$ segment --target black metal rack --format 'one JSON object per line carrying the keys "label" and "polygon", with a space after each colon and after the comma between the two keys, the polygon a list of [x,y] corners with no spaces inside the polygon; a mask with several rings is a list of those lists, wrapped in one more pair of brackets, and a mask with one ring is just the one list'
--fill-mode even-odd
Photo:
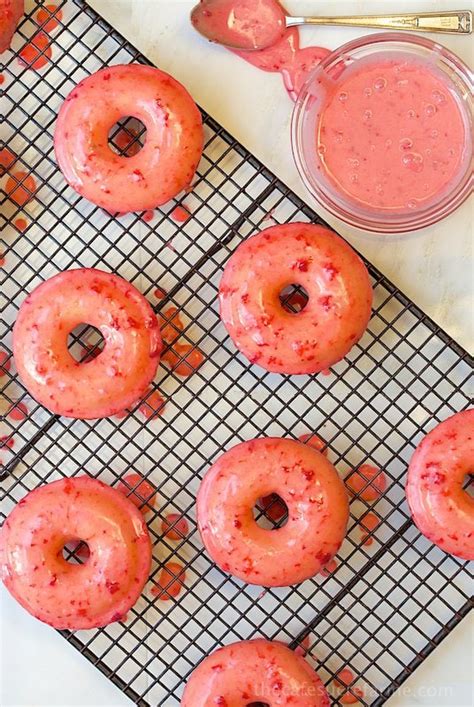
{"label": "black metal rack", "polygon": [[[236,352],[220,322],[216,304],[217,287],[225,260],[243,238],[273,222],[320,221],[319,217],[212,119],[205,114],[206,147],[192,191],[183,197],[193,216],[181,225],[171,218],[172,205],[156,211],[151,223],[134,213],[115,218],[82,199],[66,185],[54,161],[52,137],[57,110],[74,83],[107,64],[148,61],[83,2],[68,0],[58,3],[63,17],[51,35],[52,59],[38,72],[19,64],[16,52],[8,54],[3,68],[2,111],[5,115],[2,139],[16,157],[3,179],[0,248],[6,263],[0,271],[0,347],[11,356],[11,330],[20,304],[37,283],[68,267],[91,266],[113,271],[134,283],[166,318],[167,305],[176,306],[186,324],[181,339],[202,349],[206,361],[187,379],[161,364],[155,385],[166,400],[158,418],[145,421],[138,408],[124,418],[85,422],[52,416],[26,396],[9,357],[0,372],[0,398],[4,415],[0,422],[0,472],[3,487],[2,518],[26,492],[47,481],[85,472],[115,485],[130,470],[138,471],[158,488],[158,502],[146,515],[155,551],[150,583],[126,620],[99,630],[62,634],[138,705],[177,705],[187,676],[203,657],[219,645],[259,635],[297,645],[309,636],[309,659],[332,690],[336,673],[348,666],[356,677],[349,689],[364,688],[363,705],[381,705],[472,608],[470,576],[466,564],[445,554],[420,535],[409,518],[403,488],[408,459],[422,436],[439,421],[469,405],[473,360],[370,264],[375,295],[374,312],[366,335],[328,376],[281,377],[252,366]],[[338,558],[338,570],[294,587],[262,591],[221,573],[205,555],[195,525],[194,500],[201,476],[220,453],[239,441],[262,435],[295,436],[314,431],[325,441],[331,459],[345,478],[358,465],[369,462],[385,470],[389,487],[380,499],[370,504],[357,497],[352,501],[349,531]],[[156,584],[162,562],[176,561],[186,569],[185,585],[178,599],[166,602],[149,591]],[[24,207],[16,205],[6,184],[18,172],[33,173],[37,185]],[[175,543],[163,536],[161,521],[170,512],[185,514],[191,527],[189,536]],[[17,51],[39,31],[36,5],[21,23],[13,45]],[[360,520],[369,510],[380,519],[369,547],[361,541]],[[14,422],[5,410],[19,401],[26,403],[29,415]],[[165,299],[153,299],[156,286],[167,291]],[[26,175],[13,185],[31,189]],[[82,331],[74,338],[84,342],[89,333]],[[15,221],[27,219],[25,232]]]}

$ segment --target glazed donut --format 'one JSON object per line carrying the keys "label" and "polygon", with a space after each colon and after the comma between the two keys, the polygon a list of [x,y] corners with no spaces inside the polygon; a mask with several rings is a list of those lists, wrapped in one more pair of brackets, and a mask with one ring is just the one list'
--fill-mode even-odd
{"label": "glazed donut", "polygon": [[12,38],[18,23],[24,12],[24,0],[0,0],[0,54],[7,50],[10,46]]}
{"label": "glazed donut", "polygon": [[[328,368],[345,356],[366,329],[371,314],[372,292],[366,267],[350,246],[333,232],[321,226],[303,223],[293,223],[270,227],[241,243],[226,265],[219,289],[220,313],[222,321],[236,346],[250,361],[269,371],[290,374],[316,373]],[[291,284],[297,284],[306,289],[309,299],[305,308],[297,314],[286,311],[280,303],[279,294]]]}
{"label": "glazed donut", "polygon": [[[20,308],[13,332],[13,344],[14,358],[20,378],[31,395],[45,407],[54,413],[74,418],[93,419],[110,416],[133,406],[142,396],[155,376],[162,347],[159,323],[149,303],[135,287],[118,276],[98,270],[81,268],[60,273],[41,284],[26,298]],[[98,328],[105,339],[105,348],[94,360],[80,363],[72,357],[67,346],[68,334],[82,322]]]}
{"label": "glazed donut", "polygon": [[[167,202],[191,183],[203,150],[203,131],[200,111],[185,88],[169,75],[155,68],[138,64],[118,65],[100,70],[82,81],[69,93],[59,112],[54,137],[54,145],[57,162],[67,182],[81,195],[112,213],[152,209]],[[109,129],[123,116],[132,116],[140,120],[147,129],[145,146],[135,155],[130,157],[117,155],[108,145]]]}
{"label": "glazed donut", "polygon": [[419,530],[430,540],[446,552],[467,560],[474,560],[474,499],[462,488],[465,477],[474,473],[474,408],[456,414],[439,424],[427,434],[417,448],[409,464],[406,488],[407,501],[414,521]]}
{"label": "glazed donut", "polygon": [[322,681],[306,661],[283,644],[262,639],[255,639],[234,643],[219,649],[206,658],[202,662],[194,671],[188,681],[181,702],[181,707],[248,707],[248,705],[261,702],[272,707],[329,707],[329,697]]}
{"label": "glazed donut", "polygon": [[[127,497],[94,478],[78,477],[49,483],[27,494],[16,506],[5,521],[0,533],[0,567],[4,584],[15,599],[32,615],[55,628],[74,630],[100,627],[120,619],[136,602],[149,575],[151,564],[151,544],[146,524],[141,513]],[[62,547],[74,540],[81,540],[87,543],[90,554],[84,565],[72,564],[63,558]]]}
{"label": "glazed donut", "polygon": [[[248,583],[266,586],[286,586],[298,583],[317,574],[337,552],[345,536],[349,513],[348,496],[343,483],[333,466],[324,455],[309,446],[289,439],[273,438],[260,438],[236,445],[219,457],[203,478],[197,497],[197,515],[199,531],[208,553],[219,567]],[[254,520],[253,511],[257,499],[277,493],[288,506],[288,521],[283,527],[273,530],[262,529]]]}

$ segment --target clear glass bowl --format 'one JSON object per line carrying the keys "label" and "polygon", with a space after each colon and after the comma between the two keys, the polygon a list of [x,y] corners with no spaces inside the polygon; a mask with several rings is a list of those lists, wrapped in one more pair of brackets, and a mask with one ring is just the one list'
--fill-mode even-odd
{"label": "clear glass bowl", "polygon": [[[297,167],[305,185],[319,203],[335,216],[352,226],[368,231],[382,233],[401,233],[415,230],[434,224],[454,211],[472,192],[473,183],[472,156],[473,114],[473,75],[469,68],[454,54],[443,46],[428,39],[401,33],[384,33],[369,36],[347,43],[324,59],[311,74],[302,89],[294,108],[292,119],[292,150]],[[433,200],[415,209],[390,209],[367,204],[354,198],[340,187],[335,180],[331,179],[317,149],[318,124],[325,107],[326,87],[338,85],[347,70],[354,68],[355,62],[369,58],[376,60],[397,57],[430,63],[455,99],[463,119],[465,131],[465,142],[459,169],[452,181]]]}

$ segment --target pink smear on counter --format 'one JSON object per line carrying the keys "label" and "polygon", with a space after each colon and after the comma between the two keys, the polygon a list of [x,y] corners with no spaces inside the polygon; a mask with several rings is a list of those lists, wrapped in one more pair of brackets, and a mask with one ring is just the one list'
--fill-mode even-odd
{"label": "pink smear on counter", "polygon": [[162,522],[162,534],[169,539],[176,541],[184,539],[189,534],[189,525],[187,520],[183,515],[176,513],[169,513]]}
{"label": "pink smear on counter", "polygon": [[35,20],[39,25],[43,25],[42,30],[49,33],[58,27],[62,18],[62,12],[55,4],[48,4],[43,6],[36,14]]}
{"label": "pink smear on counter", "polygon": [[442,195],[459,174],[467,158],[466,141],[470,140],[465,127],[461,110],[445,79],[431,62],[415,59],[411,55],[392,57],[386,52],[384,57],[360,59],[344,71],[342,78],[326,88],[326,94],[317,123],[316,138],[321,167],[336,187],[357,203],[394,212],[418,209],[432,203]]}
{"label": "pink smear on counter", "polygon": [[[281,73],[285,87],[292,100],[296,100],[300,90],[309,74],[321,60],[331,52],[323,47],[314,47],[300,48],[298,28],[292,28],[285,31],[280,39],[266,49],[253,51],[230,50],[258,69],[268,72]],[[253,13],[253,17],[258,19],[258,12],[262,12],[262,16],[275,23],[285,10],[277,0],[260,0]],[[227,14],[233,9],[234,15],[239,12],[239,8],[247,6],[247,0],[235,0],[231,2],[225,2]],[[208,26],[215,20],[220,23],[220,16],[212,15],[207,17],[203,16],[199,19]],[[208,0],[202,4],[204,9],[210,11],[215,2]],[[225,44],[226,35],[222,34],[221,41]],[[217,39],[216,31],[214,31],[215,38]],[[278,38],[278,32],[274,35]],[[222,4],[218,1],[216,5]]]}
{"label": "pink smear on counter", "polygon": [[14,221],[14,225],[18,230],[22,232],[25,231],[28,226],[28,222],[25,218],[19,218]]}
{"label": "pink smear on counter", "polygon": [[134,472],[124,476],[122,481],[117,485],[117,490],[130,499],[136,507],[144,514],[151,509],[149,508],[155,506],[157,493],[156,488],[148,481],[143,478],[140,474]]}

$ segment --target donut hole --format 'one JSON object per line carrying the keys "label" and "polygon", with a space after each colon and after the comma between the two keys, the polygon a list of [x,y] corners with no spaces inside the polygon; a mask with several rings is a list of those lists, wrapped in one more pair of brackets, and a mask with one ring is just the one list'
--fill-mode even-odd
{"label": "donut hole", "polygon": [[82,323],[75,327],[68,337],[68,347],[70,355],[78,362],[87,363],[93,360],[101,353],[105,346],[105,341],[99,329],[85,323]]}
{"label": "donut hole", "polygon": [[78,539],[72,539],[65,544],[62,549],[62,555],[64,559],[67,562],[71,564],[85,564],[88,560],[90,556],[90,550],[88,545],[85,541]]}
{"label": "donut hole", "polygon": [[246,707],[271,707],[269,703],[257,702],[251,702],[246,705]]}
{"label": "donut hole", "polygon": [[288,507],[284,500],[276,493],[272,493],[258,499],[253,510],[254,518],[258,526],[265,529],[270,530],[278,529],[286,525],[288,518]]}
{"label": "donut hole", "polygon": [[147,130],[143,122],[137,118],[130,116],[125,116],[118,121],[109,129],[108,140],[109,146],[113,152],[125,157],[132,157],[139,153],[145,143]]}
{"label": "donut hole", "polygon": [[466,474],[463,480],[462,487],[469,497],[474,499],[474,470]]}
{"label": "donut hole", "polygon": [[292,314],[297,314],[304,310],[309,300],[309,296],[307,290],[299,284],[290,284],[280,291],[279,296],[280,304],[284,310]]}

